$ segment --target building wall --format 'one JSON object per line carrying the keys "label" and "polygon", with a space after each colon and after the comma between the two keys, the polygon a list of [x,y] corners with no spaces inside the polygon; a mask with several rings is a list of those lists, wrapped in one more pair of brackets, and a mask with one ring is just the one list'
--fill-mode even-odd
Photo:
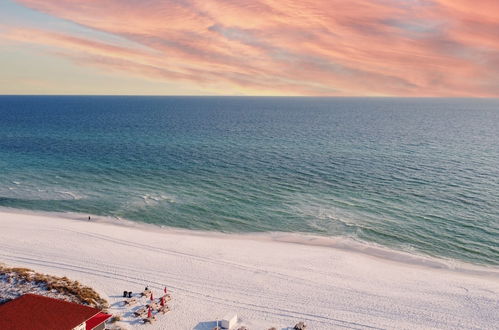
{"label": "building wall", "polygon": [[105,324],[106,322],[103,323],[92,329],[95,330],[104,330],[105,328]]}

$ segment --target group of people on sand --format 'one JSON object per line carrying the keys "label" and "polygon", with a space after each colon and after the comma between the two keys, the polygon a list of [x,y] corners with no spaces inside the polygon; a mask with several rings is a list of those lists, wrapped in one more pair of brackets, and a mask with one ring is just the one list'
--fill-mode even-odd
{"label": "group of people on sand", "polygon": [[156,319],[156,314],[161,313],[165,314],[170,311],[170,307],[165,303],[172,299],[171,295],[167,291],[166,286],[164,289],[164,295],[157,299],[155,299],[151,290],[146,286],[143,292],[137,295],[133,295],[132,291],[123,291],[123,297],[125,298],[124,305],[129,306],[135,305],[138,301],[136,296],[149,298],[150,302],[140,308],[135,310],[133,314],[137,317],[141,317],[143,323],[153,323]]}
{"label": "group of people on sand", "polygon": [[[159,312],[165,314],[171,310],[169,306],[165,303],[172,299],[172,297],[168,292],[167,288],[165,286],[163,296],[157,299],[155,299],[151,290],[146,286],[143,292],[134,295],[132,291],[123,290],[123,298],[125,298],[124,305],[127,306],[133,306],[138,302],[137,297],[141,298],[144,297],[148,298],[149,303],[137,309],[133,312],[134,316],[142,318],[143,324],[156,322],[156,316]],[[293,330],[305,330],[308,326],[303,322],[298,322],[293,328]],[[217,326],[212,330],[222,330],[217,321]],[[248,330],[246,327],[242,326],[237,330]],[[268,330],[276,330],[276,328],[271,328]]]}

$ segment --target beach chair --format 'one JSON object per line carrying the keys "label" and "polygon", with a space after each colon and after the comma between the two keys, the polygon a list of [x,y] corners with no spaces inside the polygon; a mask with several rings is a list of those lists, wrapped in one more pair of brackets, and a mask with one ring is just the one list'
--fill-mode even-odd
{"label": "beach chair", "polygon": [[304,322],[301,321],[295,325],[293,329],[296,330],[304,330],[308,327],[307,326]]}
{"label": "beach chair", "polygon": [[151,303],[146,305],[146,308],[156,309],[160,307],[159,306],[157,302],[153,302]]}
{"label": "beach chair", "polygon": [[125,305],[131,306],[137,303],[137,299],[135,297],[131,297],[133,298],[126,299],[124,302]]}
{"label": "beach chair", "polygon": [[155,316],[150,316],[152,317],[143,318],[143,323],[146,324],[151,324],[156,321],[156,320]]}
{"label": "beach chair", "polygon": [[142,317],[148,313],[148,309],[145,307],[143,307],[139,309],[134,312],[134,315],[137,317]]}
{"label": "beach chair", "polygon": [[156,319],[154,315],[153,314],[151,307],[148,307],[147,310],[147,317],[143,319],[143,320],[144,323],[148,323],[152,324]]}
{"label": "beach chair", "polygon": [[171,310],[169,306],[165,305],[166,306],[160,306],[157,310],[157,312],[162,312],[160,313],[165,314]]}

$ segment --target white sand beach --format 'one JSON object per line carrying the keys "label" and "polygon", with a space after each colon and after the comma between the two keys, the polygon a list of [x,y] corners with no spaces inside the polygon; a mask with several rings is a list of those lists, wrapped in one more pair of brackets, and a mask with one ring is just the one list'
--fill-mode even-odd
{"label": "white sand beach", "polygon": [[381,250],[365,249],[365,253],[348,249],[340,243],[332,247],[311,238],[311,244],[296,244],[304,241],[297,236],[247,235],[201,233],[132,224],[119,225],[104,221],[89,221],[5,210],[0,213],[0,261],[10,266],[22,266],[53,275],[66,276],[92,287],[111,303],[111,313],[124,313],[121,296],[124,289],[140,293],[147,284],[159,297],[164,286],[168,287],[174,298],[170,304],[172,312],[160,316],[154,325],[140,325],[130,317],[124,316],[124,324],[131,328],[138,327],[150,329],[212,329],[215,320],[233,311],[250,330],[271,328],[284,329],[304,320],[311,329],[359,329],[369,328],[412,329],[422,328],[457,329],[491,329],[499,326],[499,272],[496,267],[482,268],[423,258],[405,258],[403,254],[393,254],[391,258],[385,258]]}

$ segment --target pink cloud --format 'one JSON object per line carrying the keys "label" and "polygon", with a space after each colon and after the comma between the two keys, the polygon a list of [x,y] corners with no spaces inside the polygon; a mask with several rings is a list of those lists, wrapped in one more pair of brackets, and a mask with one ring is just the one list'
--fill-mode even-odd
{"label": "pink cloud", "polygon": [[[97,30],[122,37],[142,46],[135,49],[66,34],[62,31],[55,32],[30,30],[28,35],[37,37],[34,42],[61,50],[63,55],[83,64],[169,82],[181,80],[206,89],[214,89],[231,94],[242,90],[259,94],[437,96],[499,96],[498,74],[499,36],[499,3],[494,0],[485,0],[478,5],[469,0],[431,0],[409,1],[385,0],[318,1],[306,0],[193,0],[176,1],[90,0],[17,0],[23,5]],[[9,39],[25,42],[33,42],[23,37],[23,29],[9,32]]]}

